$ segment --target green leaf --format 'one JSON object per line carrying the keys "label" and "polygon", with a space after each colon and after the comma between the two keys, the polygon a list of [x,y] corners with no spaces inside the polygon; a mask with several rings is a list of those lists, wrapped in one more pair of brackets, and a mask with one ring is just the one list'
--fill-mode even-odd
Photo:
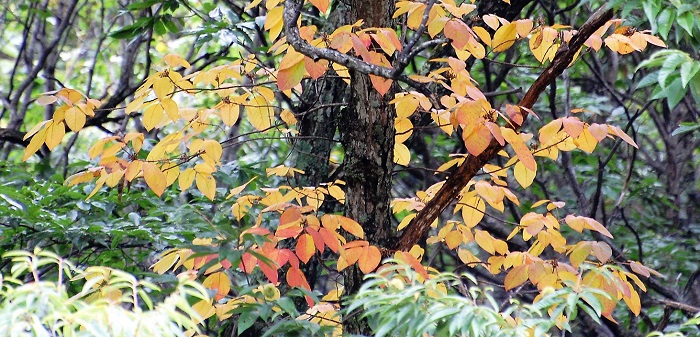
{"label": "green leaf", "polygon": [[687,88],[685,90],[681,84],[681,80],[678,76],[668,87],[667,102],[670,110],[672,110],[678,105],[687,92]]}
{"label": "green leaf", "polygon": [[695,16],[693,12],[689,11],[683,13],[678,15],[677,21],[680,26],[689,34],[687,35],[693,36],[693,28],[695,24]]}
{"label": "green leaf", "polygon": [[277,300],[277,304],[287,313],[291,316],[294,317],[298,316],[299,314],[296,308],[294,303],[290,298],[286,297],[282,297]]}
{"label": "green leaf", "polygon": [[131,11],[136,11],[144,9],[149,8],[153,5],[164,2],[161,0],[149,0],[145,1],[141,1],[133,3],[127,6],[127,9]]}
{"label": "green leaf", "polygon": [[700,130],[700,123],[686,122],[682,123],[681,124],[681,125],[672,132],[672,136],[680,135],[681,134],[690,133],[696,130]]}
{"label": "green leaf", "polygon": [[662,11],[657,19],[657,23],[659,23],[659,31],[658,31],[664,41],[668,39],[668,35],[673,25],[675,17],[675,12],[671,8],[667,8]]}
{"label": "green leaf", "polygon": [[258,317],[257,313],[256,313],[252,311],[246,311],[248,312],[243,312],[239,317],[238,322],[237,320],[238,326],[238,333],[239,335],[253,325]]}
{"label": "green leaf", "polygon": [[658,72],[653,72],[648,74],[637,83],[636,89],[640,89],[651,85],[656,85],[658,82]]}
{"label": "green leaf", "polygon": [[700,69],[700,62],[694,61],[690,61],[682,64],[680,69],[680,73],[683,87],[685,88],[693,77],[697,74]]}

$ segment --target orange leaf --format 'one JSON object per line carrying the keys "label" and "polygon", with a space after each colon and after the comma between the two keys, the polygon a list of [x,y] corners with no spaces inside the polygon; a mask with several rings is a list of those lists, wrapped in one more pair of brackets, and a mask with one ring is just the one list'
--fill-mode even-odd
{"label": "orange leaf", "polygon": [[394,256],[394,258],[410,265],[414,270],[427,279],[429,276],[426,270],[418,260],[414,256],[409,253],[401,251],[397,251]]}
{"label": "orange leaf", "polygon": [[524,164],[526,168],[532,171],[537,171],[537,165],[533,155],[521,136],[512,129],[503,127],[502,132],[505,139],[513,148],[517,155],[519,160]]}
{"label": "orange leaf", "polygon": [[353,235],[359,238],[364,238],[364,232],[360,224],[349,218],[342,216],[337,216],[337,219],[341,227],[348,232]]}
{"label": "orange leaf", "polygon": [[468,125],[464,128],[463,135],[464,142],[467,149],[470,154],[477,156],[483,152],[488,146],[492,138],[492,135],[488,127],[483,124],[479,123]]}
{"label": "orange leaf", "polygon": [[338,251],[340,247],[340,243],[338,238],[331,231],[326,228],[322,228],[318,231],[321,236],[325,245],[335,253],[338,253]]}
{"label": "orange leaf", "polygon": [[330,1],[328,0],[310,0],[311,3],[317,8],[318,8],[321,13],[326,13],[328,9]]}
{"label": "orange leaf", "polygon": [[223,272],[218,272],[210,275],[202,282],[203,286],[216,291],[214,298],[215,301],[219,301],[223,298],[229,293],[231,284],[228,276]]}
{"label": "orange leaf", "polygon": [[452,41],[452,45],[457,49],[462,50],[466,46],[470,39],[473,39],[472,33],[470,28],[461,20],[457,19],[451,19],[445,24],[444,31],[444,35]]}
{"label": "orange leaf", "polygon": [[315,244],[317,250],[322,253],[324,251],[325,247],[324,239],[320,234],[317,229],[314,228],[310,226],[306,226],[306,232],[313,238],[314,246]]}
{"label": "orange leaf", "polygon": [[573,138],[577,138],[582,132],[585,124],[576,117],[566,117],[561,119],[565,132]]}
{"label": "orange leaf", "polygon": [[307,263],[314,254],[316,250],[315,243],[314,245],[313,237],[309,234],[302,234],[298,239],[296,246],[296,253],[300,260]]}
{"label": "orange leaf", "polygon": [[366,274],[374,270],[378,266],[381,261],[381,253],[379,249],[375,246],[368,246],[363,248],[361,257],[358,262],[358,265],[361,271]]}
{"label": "orange leaf", "polygon": [[606,138],[608,134],[608,126],[605,124],[601,124],[593,123],[587,127],[589,131],[595,139],[599,142]]}
{"label": "orange leaf", "polygon": [[321,60],[314,62],[310,57],[304,57],[304,62],[305,68],[313,80],[320,78],[328,69],[328,60]]}
{"label": "orange leaf", "polygon": [[528,269],[529,265],[525,264],[513,268],[506,276],[504,280],[504,284],[505,290],[509,290],[514,288],[522,284],[528,280]]}
{"label": "orange leaf", "polygon": [[286,278],[287,282],[290,287],[300,287],[306,289],[310,291],[311,288],[304,274],[299,268],[292,267],[288,270]]}
{"label": "orange leaf", "polygon": [[360,258],[362,256],[363,248],[365,247],[355,247],[353,248],[345,249],[345,253],[344,255],[345,259],[349,265],[355,264]]}
{"label": "orange leaf", "polygon": [[284,69],[279,70],[277,76],[277,80],[278,88],[283,91],[291,89],[300,83],[306,73],[306,69],[303,57],[300,61],[289,67]]}

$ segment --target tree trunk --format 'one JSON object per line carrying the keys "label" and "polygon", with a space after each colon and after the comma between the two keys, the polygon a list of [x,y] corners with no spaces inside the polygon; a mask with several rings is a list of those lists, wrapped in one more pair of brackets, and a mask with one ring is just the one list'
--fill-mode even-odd
{"label": "tree trunk", "polygon": [[[387,246],[392,236],[390,216],[391,178],[393,164],[393,154],[395,130],[394,125],[395,113],[393,105],[388,103],[393,97],[393,90],[382,96],[373,87],[368,75],[351,71],[350,99],[348,107],[341,116],[340,131],[345,151],[344,169],[346,184],[346,200],[345,215],[354,219],[363,226],[367,241],[374,245]],[[365,23],[364,27],[393,27],[392,16],[395,8],[393,0],[368,1],[364,0],[350,0],[350,23],[362,19]],[[354,266],[344,274],[345,293],[349,295],[354,294],[360,287],[364,275]],[[367,324],[356,316],[345,322],[345,332],[353,334],[370,334]]]}

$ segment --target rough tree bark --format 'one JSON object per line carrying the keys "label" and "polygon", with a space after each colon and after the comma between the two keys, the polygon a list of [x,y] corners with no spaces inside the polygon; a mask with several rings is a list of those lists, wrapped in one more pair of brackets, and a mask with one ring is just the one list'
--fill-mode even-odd
{"label": "rough tree bark", "polygon": [[[390,217],[391,179],[395,130],[394,125],[395,113],[393,105],[388,103],[393,98],[392,90],[382,97],[374,88],[368,75],[355,71],[350,71],[351,78],[349,106],[341,116],[340,131],[345,152],[344,168],[346,185],[346,200],[345,215],[358,221],[364,229],[367,241],[374,245],[387,246],[392,238]],[[350,0],[350,23],[363,18],[367,27],[392,27],[392,16],[395,9],[394,1],[380,1]],[[344,274],[344,286],[348,294],[356,293],[362,283],[363,275],[355,265]],[[365,322],[351,318],[345,327],[347,333],[369,333]]]}

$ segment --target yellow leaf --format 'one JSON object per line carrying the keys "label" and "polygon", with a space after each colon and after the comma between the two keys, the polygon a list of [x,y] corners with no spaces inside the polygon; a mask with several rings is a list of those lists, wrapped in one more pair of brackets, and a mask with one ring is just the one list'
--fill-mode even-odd
{"label": "yellow leaf", "polygon": [[506,50],[510,48],[515,42],[517,39],[516,23],[512,22],[500,27],[494,34],[492,42],[493,50],[495,52],[501,52]]}
{"label": "yellow leaf", "polygon": [[129,115],[132,112],[139,110],[144,104],[145,98],[146,100],[146,95],[141,96],[136,98],[128,104],[127,105],[125,109],[125,114]]}
{"label": "yellow leaf", "polygon": [[109,187],[113,187],[115,186],[120,182],[122,177],[123,177],[125,170],[118,170],[108,174],[105,184],[106,183]]}
{"label": "yellow leaf", "polygon": [[[227,199],[232,198],[230,197],[236,196],[242,192],[247,186],[249,184],[253,181],[259,177],[255,176],[247,182],[242,185],[235,188],[231,189],[229,195],[225,198]],[[191,185],[191,180],[190,183]]]}
{"label": "yellow leaf", "polygon": [[448,233],[445,237],[445,242],[449,249],[453,249],[456,248],[462,243],[463,239],[462,233],[459,233],[461,232],[455,230]]}
{"label": "yellow leaf", "polygon": [[344,204],[345,200],[345,194],[343,190],[337,185],[336,186],[335,184],[328,187],[328,191],[330,195],[342,204]]}
{"label": "yellow leaf", "polygon": [[490,35],[487,30],[482,27],[477,26],[472,28],[475,33],[482,41],[486,45],[491,47],[492,46],[492,39]]}
{"label": "yellow leaf", "polygon": [[401,143],[395,143],[394,148],[394,161],[395,163],[400,165],[407,166],[410,162],[410,152],[407,146]]}
{"label": "yellow leaf", "polygon": [[273,8],[268,11],[267,16],[264,27],[267,30],[269,30],[269,40],[274,41],[278,38],[283,28],[283,14],[284,6],[278,6]]}
{"label": "yellow leaf", "polygon": [[[33,136],[31,140],[25,149],[25,152],[22,160],[25,161],[35,153],[39,150],[44,143],[46,138],[46,128],[43,128],[36,132]],[[46,121],[46,123],[41,123],[42,126],[48,123],[50,121]]]}
{"label": "yellow leaf", "polygon": [[85,124],[86,120],[86,115],[77,109],[79,108],[75,107],[71,107],[65,111],[65,123],[72,131],[76,132],[82,129]]}
{"label": "yellow leaf", "polygon": [[481,230],[476,229],[474,237],[477,244],[483,249],[489,253],[493,255],[496,251],[494,245],[494,239],[488,232]]}
{"label": "yellow leaf", "polygon": [[169,164],[165,167],[166,169],[164,172],[166,176],[166,186],[170,186],[178,179],[180,171],[178,166],[174,166],[173,164]]}
{"label": "yellow leaf", "polygon": [[569,258],[571,264],[574,268],[578,269],[582,262],[584,262],[590,253],[591,249],[590,248],[590,242],[580,242],[573,247],[570,251]]}
{"label": "yellow leaf", "polygon": [[359,238],[364,238],[364,233],[363,229],[360,224],[353,220],[349,218],[342,216],[336,216],[336,218],[342,228],[351,234]]}
{"label": "yellow leaf", "polygon": [[162,108],[168,116],[173,122],[177,121],[179,119],[179,115],[178,106],[176,102],[170,98],[166,98],[168,97],[162,99],[160,103],[162,107]]}
{"label": "yellow leaf", "polygon": [[470,228],[474,227],[483,219],[485,212],[485,204],[481,198],[474,193],[470,196],[465,197],[460,203],[465,204],[462,208],[462,216],[466,226]]}
{"label": "yellow leaf", "polygon": [[99,176],[99,171],[95,171],[94,168],[83,172],[77,173],[67,178],[64,183],[64,186],[71,186],[90,181],[94,179]]}
{"label": "yellow leaf", "polygon": [[496,186],[492,186],[492,185],[485,181],[480,181],[475,184],[475,190],[479,196],[480,196],[486,201],[493,207],[495,203],[496,204],[502,201],[505,195],[504,191],[500,187]]}
{"label": "yellow leaf", "polygon": [[284,109],[280,114],[281,119],[288,125],[294,125],[298,122],[296,118],[292,112],[286,109]]}
{"label": "yellow leaf", "polygon": [[[623,296],[623,299],[632,312],[637,316],[640,314],[641,308],[641,304],[639,295],[636,290],[632,290],[630,294],[630,296]],[[626,283],[630,289],[632,288],[631,284],[627,281]]]}
{"label": "yellow leaf", "polygon": [[514,176],[516,180],[524,189],[530,186],[533,182],[536,175],[536,172],[529,169],[520,161],[515,164],[514,169]]}
{"label": "yellow leaf", "polygon": [[476,263],[481,262],[481,260],[472,253],[472,252],[465,248],[459,248],[458,251],[458,256],[462,262],[470,266]]}
{"label": "yellow leaf", "polygon": [[270,104],[266,99],[266,98],[260,95],[253,95],[249,102],[250,106],[246,107],[246,111],[248,119],[253,126],[258,130],[265,130],[270,128],[272,124],[274,117],[274,112],[273,108]]}
{"label": "yellow leaf", "polygon": [[201,156],[204,161],[208,163],[212,166],[215,166],[215,164],[218,164],[223,153],[223,149],[220,143],[215,140],[210,139],[206,140],[202,143],[202,149],[204,152]]}
{"label": "yellow leaf", "polygon": [[[413,131],[413,125],[409,118],[398,118],[395,120],[396,138],[396,143],[402,143],[408,139],[412,135]],[[416,99],[416,106],[418,103]]]}
{"label": "yellow leaf", "polygon": [[411,213],[403,218],[399,224],[397,228],[397,230],[401,230],[407,226],[410,222],[412,219],[416,217],[417,213]]}
{"label": "yellow leaf", "polygon": [[162,253],[160,260],[154,264],[150,267],[153,271],[159,274],[163,274],[169,270],[175,263],[179,257],[176,251],[170,250],[163,254]]}
{"label": "yellow leaf", "polygon": [[216,182],[213,176],[209,174],[205,174],[198,173],[196,176],[196,185],[199,191],[203,193],[206,197],[213,201],[216,191]]}
{"label": "yellow leaf", "polygon": [[23,140],[25,140],[29,138],[35,134],[40,130],[47,124],[50,122],[52,122],[52,120],[46,120],[36,125],[29,131],[24,135]]}
{"label": "yellow leaf", "polygon": [[136,177],[142,172],[143,165],[143,161],[139,160],[134,160],[136,161],[131,162],[127,168],[125,174],[125,178],[127,181],[131,181]]}
{"label": "yellow leaf", "polygon": [[191,67],[189,63],[180,56],[175,54],[169,54],[165,56],[164,55],[163,59],[169,67],[173,68],[179,66],[181,66],[188,69]]}
{"label": "yellow leaf", "polygon": [[234,125],[238,120],[240,112],[240,107],[238,104],[232,103],[227,99],[225,99],[216,106],[219,110],[219,113],[225,125],[230,126]]}
{"label": "yellow leaf", "polygon": [[86,199],[87,200],[89,199],[97,193],[101,188],[104,184],[107,178],[106,170],[105,172],[104,169],[100,172],[101,174],[100,178],[96,181],[96,184],[94,188],[91,193],[90,193]]}
{"label": "yellow leaf", "polygon": [[45,142],[49,150],[53,150],[57,146],[59,145],[63,138],[65,134],[65,127],[63,123],[58,123],[57,125],[55,122],[47,124],[45,131],[46,130]]}
{"label": "yellow leaf", "polygon": [[450,19],[450,18],[446,16],[444,17],[440,17],[436,18],[433,20],[429,21],[428,26],[428,32],[431,38],[433,38],[438,34],[443,31],[444,28],[446,24]]}
{"label": "yellow leaf", "polygon": [[157,98],[162,100],[172,93],[173,93],[174,89],[174,85],[171,80],[168,76],[164,76],[166,73],[160,73],[155,76],[159,76],[154,80],[153,86],[153,90]]}
{"label": "yellow leaf", "polygon": [[589,128],[584,128],[577,138],[573,139],[575,145],[580,149],[588,153],[592,153],[596,147],[598,142],[588,129]]}
{"label": "yellow leaf", "polygon": [[156,104],[148,107],[144,112],[142,118],[142,122],[147,131],[150,131],[160,123],[164,116],[164,112],[163,108],[160,104]]}
{"label": "yellow leaf", "polygon": [[153,191],[156,195],[161,196],[166,188],[166,175],[154,164],[150,162],[143,162],[143,172],[144,178],[147,184]]}
{"label": "yellow leaf", "polygon": [[539,134],[539,141],[542,146],[548,146],[558,133],[561,128],[562,123],[560,119],[555,119],[541,128],[540,127]]}

